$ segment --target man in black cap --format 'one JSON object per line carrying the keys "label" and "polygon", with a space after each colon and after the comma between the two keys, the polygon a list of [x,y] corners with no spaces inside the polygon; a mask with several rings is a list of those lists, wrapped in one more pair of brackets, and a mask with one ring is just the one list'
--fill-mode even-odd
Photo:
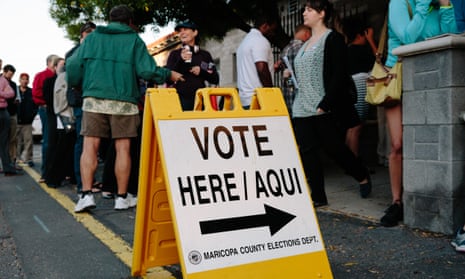
{"label": "man in black cap", "polygon": [[166,67],[182,74],[185,80],[185,82],[174,84],[180,99],[181,105],[183,110],[193,110],[194,106],[195,96],[197,89],[207,87],[206,81],[211,85],[217,85],[219,82],[219,76],[212,58],[209,52],[200,48],[198,44],[198,28],[196,24],[191,21],[184,21],[176,26],[175,29],[179,34],[180,39],[182,43],[181,47],[171,52],[168,58]]}

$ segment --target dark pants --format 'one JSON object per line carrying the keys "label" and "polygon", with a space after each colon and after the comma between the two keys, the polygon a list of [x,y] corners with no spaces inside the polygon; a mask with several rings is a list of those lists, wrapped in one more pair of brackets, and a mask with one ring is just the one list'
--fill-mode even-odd
{"label": "dark pants", "polygon": [[[114,140],[112,140],[106,152],[106,154],[102,176],[102,191],[114,193],[117,193],[117,182],[114,170],[116,157],[116,153]],[[138,185],[140,156],[141,138],[140,133],[139,136],[135,138],[131,138],[130,154],[131,158],[131,168],[129,180],[128,185],[128,192],[134,195],[137,195],[138,189]]]}
{"label": "dark pants", "polygon": [[73,110],[75,118],[76,124],[75,126],[76,130],[76,136],[74,148],[74,172],[76,181],[77,189],[77,193],[81,192],[82,188],[82,183],[80,169],[80,158],[82,153],[83,145],[83,136],[79,134],[81,130],[82,112],[82,108],[80,107],[74,107]]}
{"label": "dark pants", "polygon": [[10,116],[6,108],[0,108],[0,158],[2,162],[4,172],[11,172],[16,171],[14,167],[11,163],[11,159],[9,153],[9,142],[10,120]]}
{"label": "dark pants", "polygon": [[47,163],[47,159],[48,139],[48,127],[47,114],[46,107],[41,105],[38,109],[38,113],[40,117],[42,126],[42,148],[41,152],[42,154],[41,175],[43,176],[45,173]]}
{"label": "dark pants", "polygon": [[44,177],[46,181],[49,186],[56,187],[60,186],[62,182],[66,177],[70,177],[72,184],[75,180],[74,176],[75,177],[73,168],[74,148],[75,140],[76,136],[74,131],[66,133],[64,129],[55,129],[54,142],[47,148],[49,149],[47,162],[48,164]]}
{"label": "dark pants", "polygon": [[368,174],[367,169],[355,155],[351,151],[345,143],[343,136],[344,132],[337,123],[331,113],[302,118],[294,118],[293,123],[294,123],[296,140],[299,147],[300,154],[307,180],[311,189],[313,202],[327,202],[327,198],[325,193],[324,174],[324,168],[319,153],[322,148],[331,159],[335,161],[347,174],[351,176],[359,182],[367,178]]}

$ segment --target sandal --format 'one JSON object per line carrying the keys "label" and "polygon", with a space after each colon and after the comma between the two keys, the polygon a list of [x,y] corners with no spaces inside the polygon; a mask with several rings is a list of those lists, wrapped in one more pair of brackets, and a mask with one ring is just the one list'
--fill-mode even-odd
{"label": "sandal", "polygon": [[98,193],[102,192],[102,188],[103,186],[101,182],[94,182],[94,184],[93,184],[91,189],[92,193]]}

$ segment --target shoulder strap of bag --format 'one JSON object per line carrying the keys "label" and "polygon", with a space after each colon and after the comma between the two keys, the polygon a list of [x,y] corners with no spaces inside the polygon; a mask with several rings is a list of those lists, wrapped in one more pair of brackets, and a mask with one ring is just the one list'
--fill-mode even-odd
{"label": "shoulder strap of bag", "polygon": [[[383,26],[381,32],[380,40],[378,46],[376,57],[377,62],[381,63],[381,60],[384,54],[386,41],[387,39],[387,32],[388,18],[388,14],[386,14]],[[412,19],[413,15],[412,9],[410,4],[408,0],[405,0],[406,3],[408,8],[408,11],[410,19]]]}

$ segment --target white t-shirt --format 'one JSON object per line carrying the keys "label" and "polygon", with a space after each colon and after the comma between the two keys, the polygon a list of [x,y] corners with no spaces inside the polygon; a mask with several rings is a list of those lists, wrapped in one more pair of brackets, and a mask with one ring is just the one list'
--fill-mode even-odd
{"label": "white t-shirt", "polygon": [[264,86],[260,82],[255,64],[257,62],[269,62],[272,54],[271,49],[271,45],[269,42],[258,29],[252,28],[242,41],[237,50],[237,85],[242,105],[243,106],[250,106],[251,98],[254,93],[254,90]]}

